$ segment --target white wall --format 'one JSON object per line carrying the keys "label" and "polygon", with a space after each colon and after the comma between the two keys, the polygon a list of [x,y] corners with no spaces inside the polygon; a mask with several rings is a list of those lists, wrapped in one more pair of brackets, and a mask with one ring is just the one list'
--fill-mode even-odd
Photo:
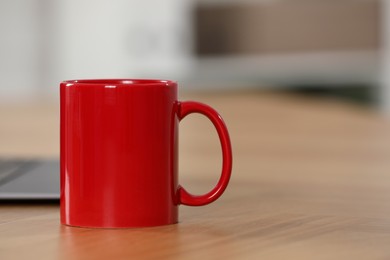
{"label": "white wall", "polygon": [[144,1],[140,0],[64,0],[59,1],[45,0],[14,0],[12,1],[0,1],[0,33],[2,34],[0,44],[0,101],[18,98],[51,95],[57,95],[59,82],[65,79],[88,78],[142,77],[161,77],[179,79],[187,73],[191,62],[191,26],[190,22],[191,0]]}
{"label": "white wall", "polygon": [[178,63],[188,52],[188,44],[182,39],[188,39],[185,12],[181,12],[188,1],[169,0],[159,1],[119,0],[114,1],[102,0],[69,0],[60,2],[61,16],[61,39],[62,69],[66,78],[118,77],[132,77],[141,75],[154,76],[168,74],[172,74],[172,70],[181,69]]}
{"label": "white wall", "polygon": [[23,98],[33,96],[39,87],[39,80],[40,75],[38,66],[40,37],[38,13],[37,8],[39,7],[36,0],[13,0],[11,1],[0,1],[0,93],[0,100],[8,100],[14,98]]}

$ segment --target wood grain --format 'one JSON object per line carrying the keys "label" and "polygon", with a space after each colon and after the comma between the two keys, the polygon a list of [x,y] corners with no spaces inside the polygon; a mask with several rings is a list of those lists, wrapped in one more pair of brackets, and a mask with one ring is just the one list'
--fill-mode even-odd
{"label": "wood grain", "polygon": [[[180,224],[153,228],[113,230],[73,228],[59,225],[59,209],[57,205],[32,205],[0,204],[0,259],[203,259],[390,259],[390,122],[374,110],[330,100],[311,100],[299,97],[262,92],[222,94],[185,94],[182,99],[193,99],[207,103],[214,107],[223,115],[230,130],[234,151],[234,166],[232,181],[226,192],[217,202],[205,207],[180,207]],[[0,106],[0,114],[3,118],[0,129],[0,146],[0,155],[11,155],[49,157],[58,155],[57,104],[43,104],[22,107]],[[216,133],[209,122],[200,116],[185,118],[180,127],[180,182],[190,190],[198,193],[206,191],[214,184],[220,171],[221,157]],[[35,122],[42,122],[47,127],[31,126]]]}

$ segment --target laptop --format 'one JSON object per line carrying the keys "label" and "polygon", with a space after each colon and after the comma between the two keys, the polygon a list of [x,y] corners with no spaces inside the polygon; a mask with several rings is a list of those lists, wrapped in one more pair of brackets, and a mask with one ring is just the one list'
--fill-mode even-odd
{"label": "laptop", "polygon": [[4,159],[0,159],[0,200],[58,200],[60,195],[60,185],[59,162],[58,160],[48,160],[26,159]]}

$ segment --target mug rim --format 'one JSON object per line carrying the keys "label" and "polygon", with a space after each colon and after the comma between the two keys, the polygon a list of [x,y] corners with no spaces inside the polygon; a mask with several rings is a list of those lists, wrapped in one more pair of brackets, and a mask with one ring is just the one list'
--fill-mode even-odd
{"label": "mug rim", "polygon": [[106,85],[113,86],[163,86],[172,87],[177,85],[177,82],[172,80],[156,79],[131,79],[133,78],[126,79],[120,78],[116,79],[112,78],[114,79],[86,79],[68,80],[62,81],[60,85],[64,84],[67,86],[78,85],[93,86],[91,85],[108,86]]}

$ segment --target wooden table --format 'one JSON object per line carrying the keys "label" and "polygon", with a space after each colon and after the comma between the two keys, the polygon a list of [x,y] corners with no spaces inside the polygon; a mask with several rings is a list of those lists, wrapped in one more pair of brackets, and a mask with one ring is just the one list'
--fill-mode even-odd
{"label": "wooden table", "polygon": [[[234,151],[234,168],[232,180],[225,194],[215,203],[208,206],[195,208],[180,206],[180,224],[151,228],[116,230],[87,229],[66,227],[59,224],[59,205],[26,205],[0,204],[0,259],[186,259],[390,259],[390,123],[374,110],[327,100],[311,100],[296,96],[289,96],[264,92],[222,94],[186,94],[183,99],[196,99],[212,105],[223,115],[230,130]],[[0,106],[0,155],[10,155],[45,157],[58,156],[58,113],[57,104],[16,106]],[[219,174],[221,161],[220,150],[216,134],[209,122],[200,116],[185,118],[181,125],[180,146],[180,182],[193,192],[204,192],[213,186]]]}

